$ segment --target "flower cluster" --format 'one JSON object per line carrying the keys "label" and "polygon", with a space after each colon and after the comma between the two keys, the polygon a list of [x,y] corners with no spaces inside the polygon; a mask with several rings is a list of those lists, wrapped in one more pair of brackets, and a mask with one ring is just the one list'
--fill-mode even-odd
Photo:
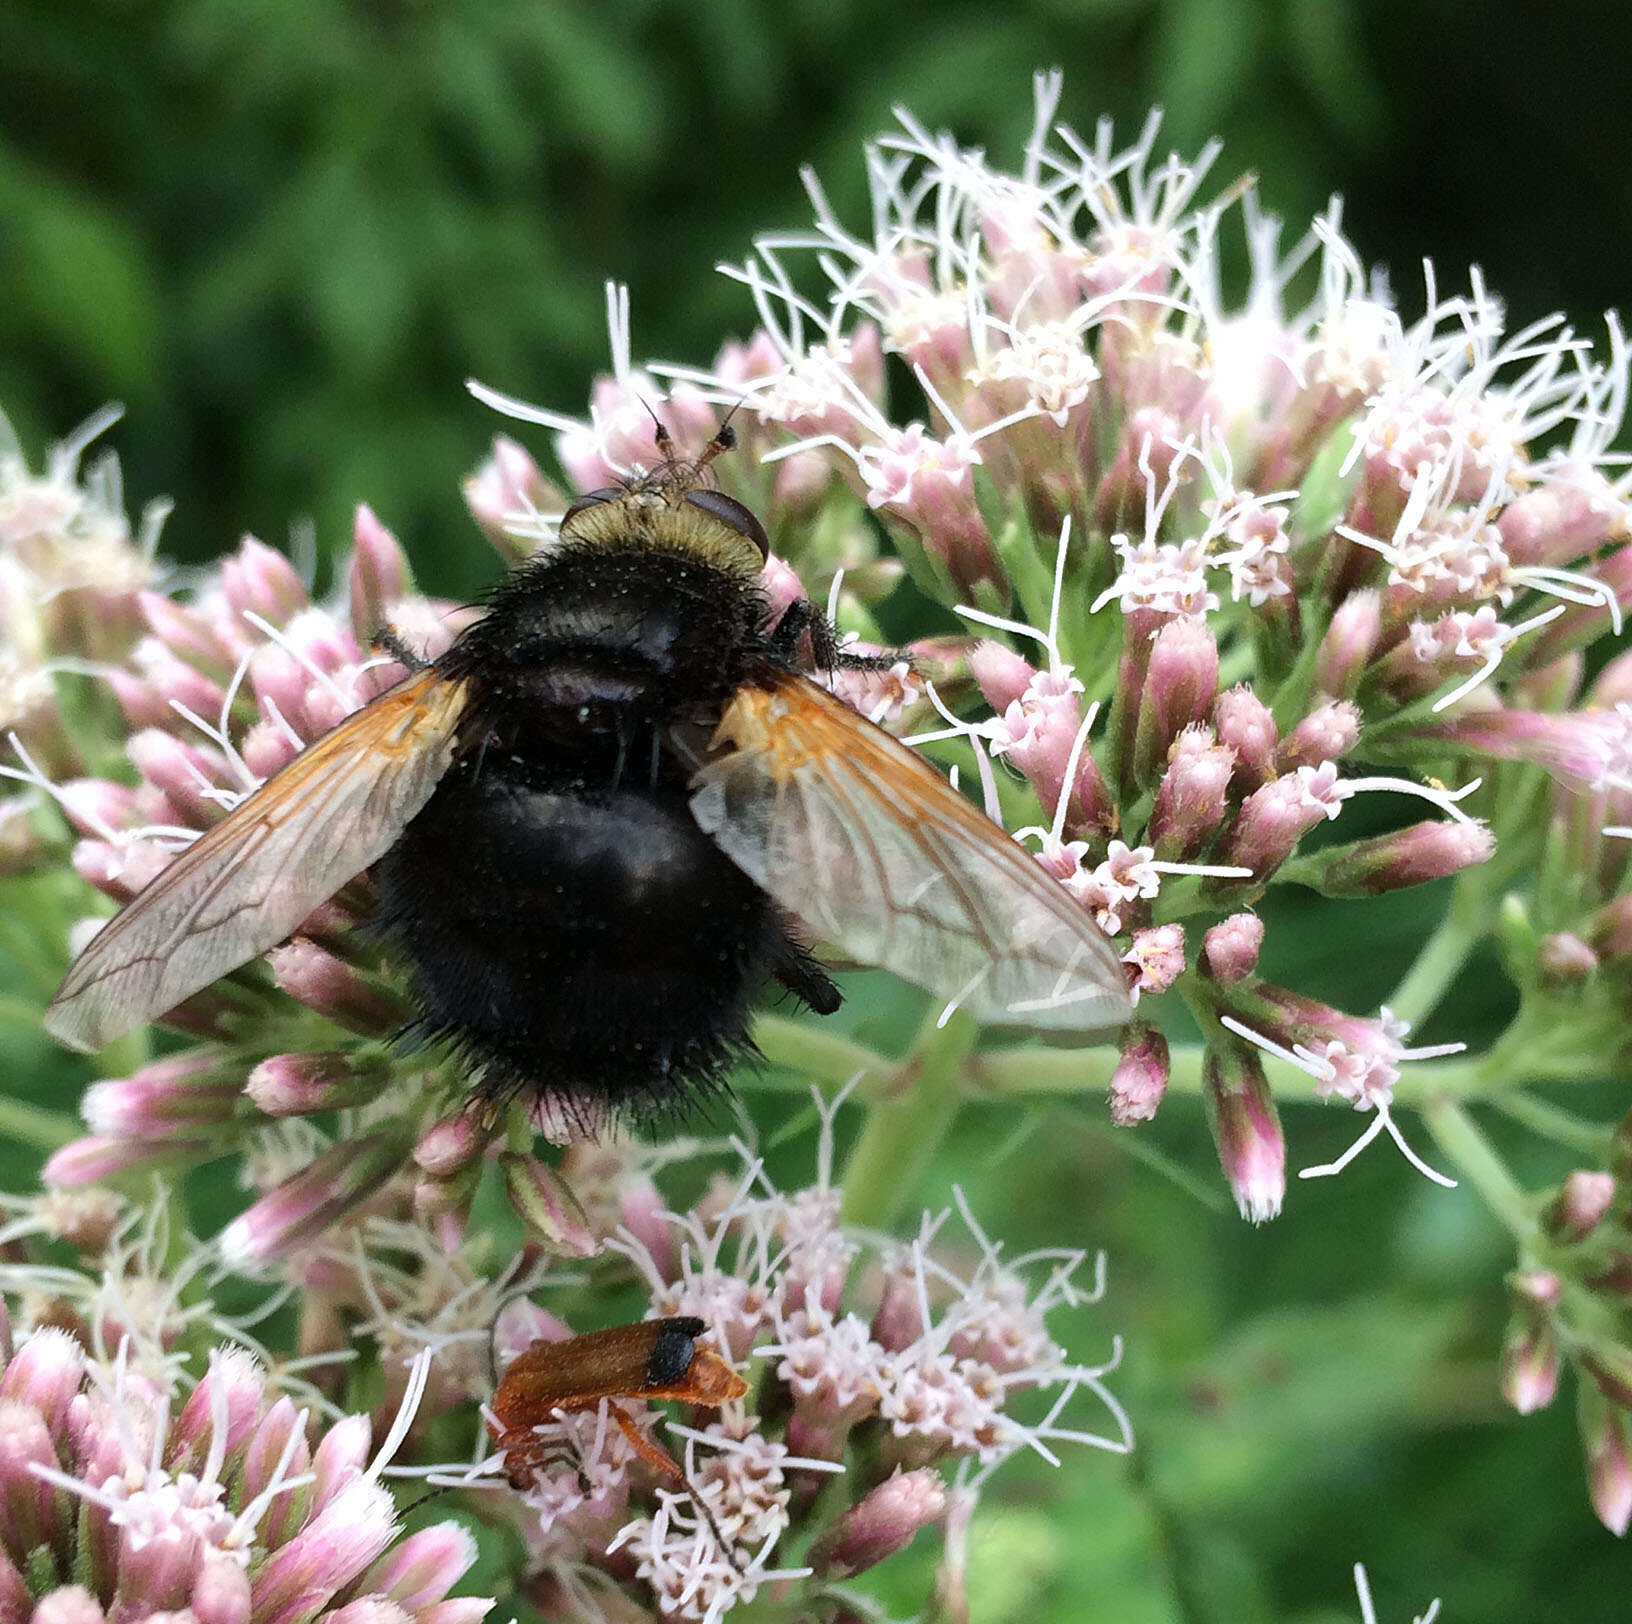
{"label": "flower cluster", "polygon": [[[808,594],[859,649],[887,650],[905,604],[939,608],[892,664],[833,676],[844,699],[951,771],[1117,945],[1137,1008],[1112,1057],[976,1045],[946,1013],[899,1059],[767,1014],[758,1035],[768,1061],[835,1086],[858,1073],[869,1118],[932,1134],[953,1110],[885,1114],[910,1091],[1105,1086],[1118,1125],[1149,1121],[1170,1091],[1203,1098],[1234,1199],[1255,1222],[1280,1212],[1287,1186],[1282,1103],[1341,1102],[1367,1121],[1331,1173],[1384,1133],[1430,1178],[1447,1162],[1495,1200],[1520,1252],[1509,1391],[1531,1409],[1566,1352],[1607,1407],[1587,1446],[1601,1516],[1626,1523],[1625,1362],[1632,1357],[1614,1217],[1567,1243],[1490,1172],[1495,1158],[1458,1102],[1562,1077],[1616,1075],[1632,1057],[1632,657],[1610,649],[1632,595],[1629,478],[1611,447],[1624,422],[1630,354],[1614,319],[1599,350],[1555,317],[1514,331],[1479,276],[1450,294],[1427,271],[1420,316],[1402,315],[1344,238],[1336,204],[1290,244],[1247,185],[1208,191],[1213,154],[1160,157],[1154,119],[1127,148],[1056,125],[1057,78],[1040,78],[1034,131],[1013,173],[904,117],[868,151],[873,230],[852,233],[811,179],[812,229],[762,239],[737,267],[759,325],[704,367],[635,365],[626,297],[611,289],[612,366],[580,419],[476,389],[510,415],[553,429],[559,487],[510,439],[465,485],[473,518],[507,560],[551,546],[570,499],[651,465],[653,414],[682,448],[706,444],[728,409],[742,449],[714,466],[771,537],[762,588],[772,618]],[[163,1016],[180,1047],[123,1043],[83,1102],[88,1131],[48,1164],[56,1200],[93,1202],[103,1182],[232,1155],[255,1199],[220,1239],[218,1257],[298,1283],[308,1345],[331,1351],[358,1319],[385,1336],[409,1320],[466,1363],[444,1379],[451,1403],[481,1390],[471,1345],[499,1287],[471,1208],[499,1188],[530,1237],[522,1274],[545,1254],[591,1257],[615,1214],[663,1312],[699,1312],[738,1361],[777,1350],[779,1457],[745,1415],[714,1420],[701,1500],[627,1488],[622,1431],[575,1418],[564,1441],[612,1475],[538,1535],[558,1585],[579,1584],[582,1555],[673,1605],[770,1583],[772,1539],[813,1500],[818,1463],[847,1462],[876,1504],[941,1505],[921,1473],[954,1458],[988,1465],[1022,1442],[1005,1400],[1057,1356],[984,1244],[985,1272],[956,1280],[931,1262],[933,1233],[875,1263],[875,1303],[855,1309],[853,1255],[825,1187],[791,1205],[751,1182],[672,1233],[653,1187],[578,1146],[552,1164],[533,1145],[577,1128],[526,1099],[478,1116],[452,1058],[394,1042],[412,1012],[388,950],[365,930],[375,899],[366,874],[319,908],[285,945]],[[159,517],[128,524],[110,462],[79,472],[98,418],[35,472],[0,442],[0,717],[12,747],[0,809],[0,869],[65,872],[121,904],[296,752],[403,674],[391,649],[435,657],[470,613],[415,592],[402,547],[364,507],[332,601],[319,603],[286,557],[250,538],[215,570],[167,579],[152,558]],[[1370,897],[1442,880],[1443,917],[1386,1007],[1358,1014],[1297,988],[1258,907],[1278,887],[1312,891],[1337,935]],[[1518,1013],[1485,1054],[1410,1042],[1484,943],[1495,940]],[[1012,1348],[958,1322],[989,1287],[1017,1317]],[[871,1217],[889,1154],[872,1148],[846,1201]],[[1529,1118],[1575,1148],[1611,1137],[1552,1108]],[[61,957],[96,925],[57,918],[39,933]],[[1395,1117],[1419,1107],[1436,1144],[1429,1166]],[[1246,290],[1226,291],[1236,237],[1245,248]]]}
{"label": "flower cluster", "polygon": [[[1361,1145],[1385,1129],[1406,1148],[1389,1108],[1401,1064],[1453,1051],[1407,1047],[1405,1014],[1351,1015],[1258,979],[1256,903],[1272,885],[1299,884],[1332,899],[1358,899],[1463,873],[1492,859],[1505,787],[1490,762],[1532,761],[1599,799],[1572,821],[1585,834],[1628,822],[1630,706],[1617,698],[1618,667],[1580,695],[1581,649],[1619,626],[1632,584],[1626,488],[1609,448],[1623,421],[1629,354],[1612,317],[1606,359],[1556,318],[1508,334],[1500,305],[1475,275],[1467,293],[1442,296],[1430,270],[1423,316],[1404,320],[1343,239],[1336,205],[1289,249],[1248,188],[1203,198],[1209,162],[1156,161],[1154,119],[1126,152],[1052,124],[1059,80],[1045,77],[1021,172],[1008,174],[907,119],[870,151],[874,233],[849,233],[811,179],[815,229],[763,239],[733,274],[751,290],[762,328],[707,369],[631,365],[626,308],[613,298],[614,363],[584,423],[477,391],[511,414],[556,428],[560,461],[581,489],[620,476],[642,460],[654,372],[672,385],[661,414],[677,437],[699,437],[728,404],[751,456],[725,476],[765,515],[771,537],[854,637],[877,642],[871,610],[898,568],[965,620],[974,645],[940,644],[941,668],[868,703],[869,713],[978,776],[990,814],[1036,844],[1039,859],[1121,945],[1136,997],[1179,996],[1208,1037],[1204,1082],[1225,1169],[1244,1213],[1258,1220],[1279,1211],[1285,1187],[1283,1136],[1256,1046],[1307,1072],[1315,1094],[1375,1113]],[[1154,1114],[1170,1072],[1156,1008],[1126,1029],[1111,1109],[1127,1124]],[[1363,792],[1420,799],[1434,815],[1341,844],[1325,832]],[[921,391],[921,415],[903,426],[886,399],[883,355],[903,360]],[[1244,299],[1229,300],[1221,267],[1231,222],[1239,222],[1252,274]],[[519,502],[506,520],[515,536],[547,545],[550,524]],[[1521,865],[1536,836],[1512,815],[1500,820]],[[814,256],[826,294],[800,280],[799,257]],[[868,513],[883,523],[897,559],[881,559]]]}
{"label": "flower cluster", "polygon": [[[647,1317],[696,1316],[709,1327],[711,1344],[749,1380],[749,1396],[669,1430],[684,1441],[684,1487],[656,1475],[610,1418],[609,1400],[597,1410],[540,1417],[533,1480],[518,1491],[535,1572],[528,1592],[544,1612],[611,1579],[634,1581],[662,1619],[714,1621],[762,1591],[787,1601],[806,1581],[824,1590],[899,1551],[923,1528],[944,1523],[954,1497],[969,1498],[1000,1463],[1026,1448],[1055,1463],[1054,1445],[1075,1441],[1123,1452],[1132,1446],[1130,1423],[1103,1381],[1120,1358],[1119,1344],[1102,1368],[1071,1364],[1050,1327],[1058,1311],[1098,1300],[1076,1281],[1086,1258],[1064,1249],[1006,1260],[957,1198],[969,1242],[951,1244],[948,1211],[927,1215],[908,1245],[865,1244],[839,1223],[839,1192],[831,1186],[832,1109],[824,1113],[819,1179],[811,1188],[783,1194],[745,1150],[740,1177],[714,1187],[690,1212],[655,1214],[638,1230],[623,1225],[607,1244],[631,1264],[648,1296]],[[572,1334],[564,1321],[518,1299],[500,1314],[492,1336],[501,1364],[539,1340],[556,1341]],[[1105,1436],[1066,1425],[1065,1412],[1082,1393],[1097,1399],[1112,1419]],[[437,1481],[470,1484],[515,1465],[502,1453]],[[625,1398],[624,1414],[646,1436],[659,1417],[649,1406]],[[792,1541],[807,1549],[803,1568],[776,1568],[771,1558]],[[626,1184],[638,1210],[644,1181],[637,1159],[611,1182]],[[973,1242],[973,1268],[953,1265]]]}
{"label": "flower cluster", "polygon": [[[0,1349],[0,1474],[7,1513],[0,1521],[0,1590],[6,1615],[82,1624],[167,1617],[235,1624],[277,1619],[287,1624],[476,1624],[493,1606],[491,1599],[447,1596],[475,1558],[474,1540],[458,1523],[444,1522],[403,1537],[391,1492],[379,1481],[419,1401],[416,1389],[377,1449],[368,1416],[350,1415],[318,1423],[249,1351],[229,1342],[210,1346],[206,1370],[193,1382],[184,1375],[185,1356],[154,1341],[153,1325],[120,1328],[107,1303],[132,1300],[143,1279],[114,1257],[77,1292],[63,1292],[71,1270],[39,1272],[18,1299],[28,1323],[28,1300],[52,1312],[13,1339],[9,1322]],[[84,1320],[67,1307],[76,1297],[101,1300]]]}

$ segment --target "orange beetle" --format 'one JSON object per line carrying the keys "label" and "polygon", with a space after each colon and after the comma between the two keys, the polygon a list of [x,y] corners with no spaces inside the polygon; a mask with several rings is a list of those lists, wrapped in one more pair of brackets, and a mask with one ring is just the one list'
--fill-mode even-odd
{"label": "orange beetle", "polygon": [[544,1461],[545,1450],[534,1429],[558,1414],[592,1411],[605,1400],[611,1417],[633,1450],[660,1475],[684,1482],[682,1467],[665,1451],[643,1435],[616,1399],[675,1400],[715,1408],[745,1395],[749,1386],[722,1356],[694,1345],[707,1326],[696,1317],[670,1317],[586,1333],[561,1341],[536,1340],[508,1365],[493,1397],[491,1429],[498,1447],[505,1452],[508,1479],[515,1488],[526,1488]]}

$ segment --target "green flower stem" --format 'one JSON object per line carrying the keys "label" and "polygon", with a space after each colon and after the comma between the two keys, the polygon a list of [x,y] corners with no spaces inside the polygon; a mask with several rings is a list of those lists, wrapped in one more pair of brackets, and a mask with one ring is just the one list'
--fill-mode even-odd
{"label": "green flower stem", "polygon": [[[975,1090],[993,1094],[1084,1094],[1105,1092],[1120,1057],[1117,1050],[1103,1046],[1085,1050],[1053,1049],[1038,1046],[985,1050],[971,1056],[963,1068]],[[1169,1093],[1201,1095],[1204,1048],[1200,1045],[1177,1045],[1170,1050]],[[1278,1098],[1311,1099],[1314,1080],[1298,1068],[1267,1053],[1262,1056],[1267,1077]]]}
{"label": "green flower stem", "polygon": [[1387,1003],[1395,1015],[1417,1027],[1436,1009],[1473,950],[1496,922],[1493,896],[1478,868],[1464,870],[1455,885],[1451,905]]}
{"label": "green flower stem", "polygon": [[1492,1102],[1495,1108],[1510,1119],[1540,1136],[1589,1157],[1592,1165],[1600,1165],[1608,1155],[1612,1136],[1610,1128],[1586,1121],[1546,1100],[1521,1091],[1510,1090],[1497,1095]]}
{"label": "green flower stem", "polygon": [[46,1152],[55,1151],[79,1136],[84,1131],[73,1118],[15,1099],[0,1095],[0,1138]]}
{"label": "green flower stem", "polygon": [[1424,1101],[1418,1109],[1439,1147],[1459,1175],[1474,1187],[1486,1204],[1523,1247],[1532,1243],[1536,1234],[1536,1223],[1531,1204],[1476,1124],[1459,1103],[1441,1095]]}
{"label": "green flower stem", "polygon": [[977,1032],[976,1023],[961,1011],[939,1028],[933,1015],[927,1018],[910,1055],[897,1072],[892,1094],[872,1102],[863,1131],[851,1152],[845,1170],[843,1216],[847,1222],[874,1228],[886,1228],[912,1193],[923,1170],[955,1118],[961,1099],[961,1071]]}
{"label": "green flower stem", "polygon": [[[901,1065],[850,1039],[826,1031],[810,1023],[764,1013],[754,1020],[753,1040],[769,1067],[798,1075],[800,1089],[810,1080],[838,1088],[858,1077],[858,1097],[865,1102],[893,1090]],[[737,1084],[745,1089],[779,1087],[779,1081],[746,1069]]]}

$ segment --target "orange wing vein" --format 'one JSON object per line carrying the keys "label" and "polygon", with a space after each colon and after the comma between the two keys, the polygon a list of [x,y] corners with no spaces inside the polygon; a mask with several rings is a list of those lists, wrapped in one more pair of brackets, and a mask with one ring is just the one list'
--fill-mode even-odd
{"label": "orange wing vein", "polygon": [[465,698],[463,685],[447,682],[433,665],[402,681],[317,740],[181,854],[97,934],[71,967],[45,1016],[46,1030],[71,1047],[95,1051],[136,1028],[287,937],[311,911],[383,854],[429,798],[452,758],[455,731]]}
{"label": "orange wing vein", "polygon": [[918,755],[813,682],[795,673],[768,670],[734,699],[717,732],[714,748],[735,747],[704,764],[693,783],[692,815],[738,866],[818,935],[864,962],[887,969],[989,1022],[1079,1033],[1122,1025],[1132,1012],[1123,965],[1093,916],[1024,850]]}

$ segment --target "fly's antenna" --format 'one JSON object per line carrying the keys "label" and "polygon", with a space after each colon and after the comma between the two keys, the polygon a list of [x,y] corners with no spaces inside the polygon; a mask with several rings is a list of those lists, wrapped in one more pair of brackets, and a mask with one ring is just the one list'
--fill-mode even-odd
{"label": "fly's antenna", "polygon": [[730,409],[695,464],[699,474],[717,457],[735,448],[738,442],[736,431],[732,426],[732,420],[743,403],[740,398]]}
{"label": "fly's antenna", "polygon": [[658,416],[651,404],[642,397],[641,403],[654,425],[654,439],[661,465],[672,464],[675,460],[675,448],[673,439],[668,429]]}

